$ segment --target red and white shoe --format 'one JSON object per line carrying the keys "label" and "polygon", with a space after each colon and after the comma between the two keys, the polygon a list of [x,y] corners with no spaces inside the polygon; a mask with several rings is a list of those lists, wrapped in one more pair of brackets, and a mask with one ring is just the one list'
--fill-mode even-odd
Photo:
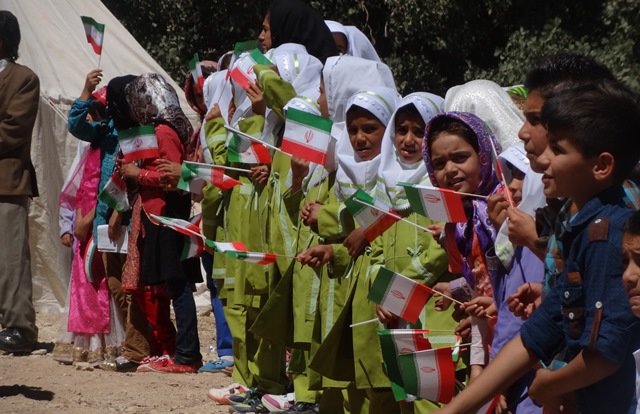
{"label": "red and white shoe", "polygon": [[198,369],[203,365],[201,361],[191,364],[176,364],[172,358],[165,358],[147,364],[147,370],[142,372],[150,372],[173,373],[197,373]]}
{"label": "red and white shoe", "polygon": [[239,394],[248,391],[248,388],[241,384],[237,383],[233,383],[228,386],[221,388],[211,388],[207,394],[208,398],[220,405],[231,405],[231,401],[227,398],[231,395]]}

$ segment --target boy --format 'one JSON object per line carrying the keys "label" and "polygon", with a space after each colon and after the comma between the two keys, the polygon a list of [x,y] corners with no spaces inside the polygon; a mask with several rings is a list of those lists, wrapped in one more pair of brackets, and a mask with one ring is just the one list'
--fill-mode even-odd
{"label": "boy", "polygon": [[[634,316],[640,318],[640,212],[635,212],[629,219],[625,225],[622,245],[623,253],[623,259],[626,264],[625,270],[623,274],[623,279],[624,287],[627,293],[629,305]],[[636,365],[636,400],[640,395],[640,356],[640,350],[637,350],[633,353]],[[636,409],[636,413],[640,413],[640,410]]]}
{"label": "boy", "polygon": [[563,394],[576,391],[578,411],[585,413],[625,413],[635,411],[633,358],[631,352],[639,347],[639,321],[635,320],[623,298],[624,293],[620,279],[623,271],[620,252],[623,223],[632,212],[625,204],[622,183],[640,157],[640,141],[632,139],[640,127],[640,109],[637,96],[615,80],[602,81],[562,91],[547,99],[541,113],[541,121],[548,129],[551,154],[543,179],[546,197],[566,197],[575,203],[578,212],[571,221],[564,223],[564,232],[560,236],[565,246],[559,279],[538,309],[522,327],[519,336],[509,342],[482,374],[441,413],[473,412],[541,360],[548,363],[558,351],[565,349],[567,365],[555,371],[538,370],[529,390],[529,396],[541,405],[556,405]]}

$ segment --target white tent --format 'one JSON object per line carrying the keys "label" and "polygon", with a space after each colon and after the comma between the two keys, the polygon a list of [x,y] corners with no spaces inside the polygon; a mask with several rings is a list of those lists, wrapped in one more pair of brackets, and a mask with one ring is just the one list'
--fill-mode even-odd
{"label": "white tent", "polygon": [[83,87],[86,74],[98,65],[98,59],[87,42],[80,16],[85,14],[106,25],[101,66],[104,72],[103,84],[115,76],[153,72],[159,73],[169,80],[180,96],[182,107],[193,122],[197,118],[186,102],[180,88],[151,57],[99,0],[0,0],[0,10],[8,10],[15,14],[20,24],[22,39],[20,45],[18,62],[31,68],[40,78],[41,98],[32,143],[32,159],[36,169],[40,196],[32,200],[30,211],[30,240],[34,289],[34,302],[38,311],[58,311],[64,306],[70,272],[69,251],[60,244],[58,236],[58,205],[59,191],[76,152],[77,140],[66,131],[66,114],[73,99],[79,95]]}

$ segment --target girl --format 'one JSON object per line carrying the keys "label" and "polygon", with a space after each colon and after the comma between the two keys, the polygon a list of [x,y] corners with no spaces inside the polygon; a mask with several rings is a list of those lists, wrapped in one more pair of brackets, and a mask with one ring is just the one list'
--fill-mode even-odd
{"label": "girl", "polygon": [[[497,191],[500,183],[493,169],[492,144],[498,148],[495,138],[487,129],[483,121],[471,113],[450,112],[433,118],[427,126],[423,143],[423,155],[429,176],[434,186],[461,192],[488,196]],[[465,283],[473,288],[476,296],[493,297],[485,257],[486,253],[493,248],[496,232],[488,217],[486,201],[474,198],[467,198],[465,207],[468,219],[466,223],[446,223],[444,239],[451,263],[460,262],[459,266],[454,265],[450,266],[452,272],[462,274],[463,278],[456,280],[455,287]],[[489,342],[486,321],[472,316],[472,343],[477,344],[482,336],[482,346],[471,346],[471,379],[480,374],[481,368],[488,362],[487,346]],[[450,291],[449,287],[437,286],[437,288]],[[458,291],[453,289],[454,298]]]}

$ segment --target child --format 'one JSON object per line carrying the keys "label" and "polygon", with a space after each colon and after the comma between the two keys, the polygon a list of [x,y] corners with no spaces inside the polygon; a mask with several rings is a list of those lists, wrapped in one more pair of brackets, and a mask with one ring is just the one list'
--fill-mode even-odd
{"label": "child", "polygon": [[[640,302],[639,298],[640,292],[640,212],[634,212],[625,224],[623,238],[623,249],[624,261],[626,265],[623,275],[623,283],[628,296],[629,305],[634,316],[640,317]],[[640,399],[640,349],[633,352],[636,366],[636,400]],[[637,408],[636,413],[640,412]]]}
{"label": "child", "polygon": [[[470,113],[450,112],[435,118],[428,124],[423,147],[423,155],[431,181],[435,186],[460,192],[488,196],[496,192],[500,185],[493,166],[492,145],[498,147],[494,137],[488,130],[482,120]],[[462,274],[463,278],[451,282],[456,285],[465,282],[475,291],[475,296],[493,297],[485,259],[486,253],[493,249],[496,232],[488,217],[486,200],[467,198],[468,219],[466,223],[446,223],[445,228],[445,242],[451,263],[460,262],[460,266],[450,266],[452,272]],[[489,332],[484,318],[472,317],[471,322],[473,345],[471,349],[471,378],[477,376],[480,370],[488,361]],[[456,289],[452,293],[456,298]]]}
{"label": "child", "polygon": [[631,352],[639,347],[638,328],[640,322],[634,319],[626,302],[620,280],[623,270],[621,258],[622,225],[632,212],[625,204],[621,183],[640,157],[640,143],[627,139],[640,129],[640,112],[637,96],[617,81],[604,80],[597,83],[562,91],[547,99],[541,113],[541,120],[549,130],[549,146],[553,153],[543,177],[546,197],[568,197],[576,205],[577,214],[565,224],[562,239],[569,248],[563,252],[560,277],[543,302],[522,327],[519,336],[509,342],[480,376],[442,411],[452,413],[473,412],[542,359],[548,363],[564,346],[567,365],[557,370],[539,370],[529,389],[529,396],[540,405],[556,405],[563,394],[575,391],[579,411],[584,413],[631,412],[635,409],[633,358]]}

